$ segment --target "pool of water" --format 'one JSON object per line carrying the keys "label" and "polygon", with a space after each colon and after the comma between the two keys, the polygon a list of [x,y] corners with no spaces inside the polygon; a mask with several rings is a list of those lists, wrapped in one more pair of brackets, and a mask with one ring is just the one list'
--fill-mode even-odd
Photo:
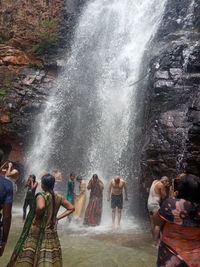
{"label": "pool of water", "polygon": [[[122,227],[119,229],[113,229],[109,226],[89,227],[84,227],[81,225],[69,224],[67,219],[63,219],[58,228],[58,231],[61,243],[63,256],[63,266],[66,267],[138,267],[151,267],[155,266],[156,258],[156,249],[151,246],[151,240],[150,233],[146,230],[139,227],[135,224],[124,227],[122,222]],[[23,224],[21,214],[14,209],[11,229],[7,246],[3,256],[0,260],[0,266],[5,267],[10,257],[17,240],[20,235]]]}

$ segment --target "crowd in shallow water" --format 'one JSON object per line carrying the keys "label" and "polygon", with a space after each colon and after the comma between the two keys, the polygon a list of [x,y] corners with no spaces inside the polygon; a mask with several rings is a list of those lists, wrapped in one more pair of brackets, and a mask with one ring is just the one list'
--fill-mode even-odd
{"label": "crowd in shallow water", "polygon": [[[69,223],[83,222],[84,225],[95,227],[101,223],[104,184],[95,173],[87,183],[84,175],[75,176],[75,173],[70,173],[67,183],[67,190],[66,197],[58,192],[63,190],[63,182],[62,174],[57,170],[53,170],[42,175],[41,179],[36,179],[35,175],[31,174],[28,178],[25,184],[26,193],[23,206],[23,213],[24,227],[7,266],[17,266],[21,267],[36,266],[42,267],[53,266],[58,267],[62,266],[62,255],[61,248],[57,232],[57,225],[60,220],[68,216]],[[150,190],[147,206],[149,211],[153,241],[153,245],[158,249],[157,266],[175,267],[200,266],[200,178],[194,175],[183,173],[170,180],[165,176],[158,180],[153,181]],[[16,171],[11,162],[5,162],[4,150],[0,149],[0,208],[1,212],[0,239],[0,256],[2,256],[7,242],[11,221],[13,193],[16,189],[10,179],[16,175]],[[124,180],[120,176],[115,176],[110,182],[108,189],[108,195],[107,200],[111,202],[112,218],[112,225],[120,226],[121,216],[121,212],[123,208],[123,192],[128,201],[127,186]],[[90,190],[90,197],[86,208],[86,190]],[[60,214],[57,213],[62,205],[64,211]],[[37,180],[41,180],[41,189],[39,189],[39,185]],[[75,182],[79,185],[75,189]],[[27,209],[29,206],[29,211],[27,216]]]}
{"label": "crowd in shallow water", "polygon": [[[68,216],[70,223],[80,222],[83,218],[83,224],[89,226],[96,226],[100,225],[103,205],[103,195],[104,185],[96,173],[92,176],[88,183],[82,178],[86,175],[79,175],[75,178],[75,173],[70,173],[67,185],[67,191],[66,198],[58,192],[63,184],[62,174],[57,169],[45,174],[40,178],[41,184],[41,190],[36,191],[39,185],[35,175],[31,174],[28,178],[25,184],[26,193],[23,206],[23,214],[24,226],[22,232],[7,266],[18,266],[22,267],[35,266],[62,266],[62,257],[61,248],[57,233],[57,225],[60,220]],[[4,157],[4,152],[0,148],[0,183],[1,187],[0,198],[0,208],[2,212],[1,238],[0,255],[2,255],[7,242],[11,221],[11,213],[13,198],[13,192],[17,190],[13,186],[14,179],[11,173],[13,169],[9,161],[6,163]],[[112,214],[112,225],[115,226],[115,221],[117,216],[117,225],[120,226],[121,218],[121,212],[123,208],[123,190],[125,193],[125,200],[128,200],[127,188],[126,183],[121,177],[115,176],[110,182],[108,189],[108,195],[107,200],[111,202]],[[89,201],[87,207],[85,207],[86,201],[86,190],[90,191]],[[61,206],[66,210],[58,215],[58,212]],[[75,180],[79,185],[75,192]],[[27,216],[27,207],[29,211]]]}

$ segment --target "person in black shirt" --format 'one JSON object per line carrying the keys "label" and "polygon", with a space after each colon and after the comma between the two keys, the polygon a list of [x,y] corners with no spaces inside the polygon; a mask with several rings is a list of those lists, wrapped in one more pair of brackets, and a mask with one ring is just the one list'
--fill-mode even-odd
{"label": "person in black shirt", "polygon": [[27,190],[26,196],[24,201],[23,210],[23,220],[27,219],[26,218],[26,212],[28,205],[30,210],[31,209],[34,201],[35,196],[35,192],[38,185],[38,182],[36,182],[36,178],[35,175],[30,175],[28,178],[27,183],[26,181],[25,187],[29,188]]}

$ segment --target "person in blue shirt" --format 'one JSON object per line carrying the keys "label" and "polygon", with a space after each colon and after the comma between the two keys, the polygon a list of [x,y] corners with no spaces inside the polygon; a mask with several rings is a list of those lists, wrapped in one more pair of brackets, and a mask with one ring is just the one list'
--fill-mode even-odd
{"label": "person in blue shirt", "polygon": [[4,158],[4,153],[2,149],[0,147],[0,256],[2,256],[6,245],[10,229],[12,214],[13,191],[13,187],[12,182],[4,177],[3,174],[2,169],[3,169],[5,165]]}

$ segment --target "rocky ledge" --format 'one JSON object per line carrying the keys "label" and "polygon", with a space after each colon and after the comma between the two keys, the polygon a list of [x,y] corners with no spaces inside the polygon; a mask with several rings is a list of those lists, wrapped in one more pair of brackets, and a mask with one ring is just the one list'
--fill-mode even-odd
{"label": "rocky ledge", "polygon": [[150,73],[145,94],[145,103],[147,104],[143,109],[144,122],[143,123],[143,139],[140,148],[142,152],[141,157],[141,162],[140,183],[146,199],[149,188],[153,179],[166,175],[172,178],[180,172],[190,172],[199,175],[200,169],[200,103],[200,35],[198,27],[198,19],[195,12],[199,5],[197,1],[194,7],[194,1],[173,1],[169,0],[167,4],[164,17],[157,35],[152,45],[152,54],[149,65]]}

